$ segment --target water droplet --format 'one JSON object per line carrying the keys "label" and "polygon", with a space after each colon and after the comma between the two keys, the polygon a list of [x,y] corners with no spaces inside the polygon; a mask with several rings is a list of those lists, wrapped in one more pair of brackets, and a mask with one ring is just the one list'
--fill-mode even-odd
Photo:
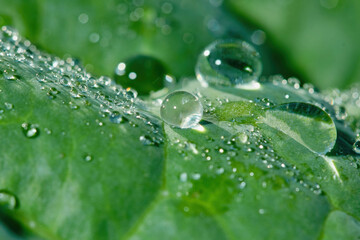
{"label": "water droplet", "polygon": [[10,110],[13,109],[13,104],[6,102],[4,104],[6,109]]}
{"label": "water droplet", "polygon": [[257,30],[253,32],[251,36],[251,40],[254,44],[259,45],[265,44],[264,43],[266,39],[266,35],[264,31],[260,30]]}
{"label": "water droplet", "polygon": [[190,128],[194,127],[198,124],[202,117],[203,113],[203,108],[198,98],[190,93],[183,91],[177,91],[168,95],[163,102],[160,109],[160,113],[163,120],[167,123],[174,126],[181,128]]}
{"label": "water droplet", "polygon": [[335,8],[338,4],[339,0],[320,0],[321,6],[327,9],[331,9]]}
{"label": "water droplet", "polygon": [[192,179],[195,180],[199,180],[201,178],[201,174],[199,173],[196,173],[192,174]]}
{"label": "water droplet", "polygon": [[142,55],[138,55],[118,64],[115,70],[115,81],[126,88],[129,87],[136,89],[140,95],[147,95],[152,91],[156,91],[163,88],[167,80],[166,77],[167,72],[165,67],[161,61],[153,57],[149,56]]}
{"label": "water droplet", "polygon": [[171,13],[173,9],[173,5],[171,3],[167,2],[166,2],[162,4],[161,8],[162,12],[166,14],[170,14]]}
{"label": "water droplet", "polygon": [[100,39],[100,35],[97,33],[91,33],[89,36],[89,41],[93,43],[97,43]]}
{"label": "water droplet", "polygon": [[36,73],[36,78],[40,83],[44,83],[47,82],[46,79],[46,75],[40,72],[41,73]]}
{"label": "water droplet", "polygon": [[242,133],[238,133],[231,138],[232,140],[233,141],[234,141],[236,145],[241,147],[242,146],[248,141],[248,135],[244,132],[240,132]]}
{"label": "water droplet", "polygon": [[355,143],[353,145],[353,149],[355,153],[360,154],[360,140],[359,140],[355,141]]}
{"label": "water droplet", "polygon": [[236,85],[247,84],[256,81],[261,74],[262,70],[262,65],[259,54],[249,43],[239,40],[231,39],[229,40],[223,40],[217,41],[209,45],[198,58],[196,69],[196,74],[197,78],[203,86],[214,85],[232,86]]}
{"label": "water droplet", "polygon": [[47,93],[47,95],[48,95],[50,99],[54,99],[57,97],[55,96],[61,93],[56,89],[57,88],[51,87]]}
{"label": "water droplet", "polygon": [[88,154],[86,155],[85,155],[83,159],[84,159],[85,162],[91,162],[93,160],[93,156]]}
{"label": "water droplet", "polygon": [[279,105],[269,109],[265,112],[265,116],[260,121],[275,129],[276,129],[284,133],[293,139],[311,150],[320,154],[324,154],[330,151],[334,147],[337,137],[337,133],[335,124],[329,114],[324,111],[320,108],[314,105],[300,102],[293,102]]}
{"label": "water droplet", "polygon": [[39,136],[40,132],[37,126],[37,125],[27,123],[23,123],[21,126],[24,134],[27,138],[37,138],[35,137]]}
{"label": "water droplet", "polygon": [[3,75],[5,79],[10,80],[16,80],[20,78],[18,77],[20,76],[16,75],[16,71],[13,69],[6,69],[3,71]]}
{"label": "water droplet", "polygon": [[180,176],[180,181],[185,182],[187,181],[187,177],[188,179],[187,173],[181,173]]}
{"label": "water droplet", "polygon": [[224,168],[218,168],[216,171],[216,173],[220,175],[220,174],[224,173]]}
{"label": "water droplet", "polygon": [[11,210],[13,210],[19,207],[19,202],[16,196],[12,193],[6,190],[0,190],[0,207],[3,207],[7,208]]}
{"label": "water droplet", "polygon": [[109,119],[110,117],[110,121],[113,123],[119,124],[125,122],[127,119],[120,114],[119,112],[115,111],[111,113]]}
{"label": "water droplet", "polygon": [[79,15],[78,19],[81,24],[86,24],[88,22],[89,18],[87,14],[83,13]]}
{"label": "water droplet", "polygon": [[159,144],[153,140],[151,137],[147,135],[143,135],[139,137],[140,142],[145,146],[156,146]]}

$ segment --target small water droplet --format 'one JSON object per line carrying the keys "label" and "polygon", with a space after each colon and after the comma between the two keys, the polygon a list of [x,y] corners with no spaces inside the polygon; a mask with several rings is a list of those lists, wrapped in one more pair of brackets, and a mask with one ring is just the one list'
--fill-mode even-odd
{"label": "small water droplet", "polygon": [[41,73],[36,73],[36,78],[40,83],[44,83],[47,82],[46,79],[46,75],[40,72]]}
{"label": "small water droplet", "polygon": [[93,160],[93,156],[88,154],[83,157],[83,158],[85,162],[91,162]]}
{"label": "small water droplet", "polygon": [[251,40],[254,44],[258,45],[261,45],[265,43],[266,39],[266,33],[264,31],[260,30],[257,30],[253,32],[251,36]]}
{"label": "small water droplet", "polygon": [[311,104],[299,102],[294,102],[290,103],[282,104],[269,109],[265,112],[265,116],[260,120],[275,129],[279,130],[311,150],[320,154],[324,154],[330,151],[334,147],[337,137],[337,133],[335,124],[329,114],[317,106]]}
{"label": "small water droplet", "polygon": [[97,43],[100,39],[100,35],[97,33],[91,33],[89,36],[89,41],[93,43]]}
{"label": "small water droplet", "polygon": [[354,142],[353,147],[353,151],[358,154],[360,154],[360,140],[358,140]]}
{"label": "small water droplet", "polygon": [[37,125],[27,123],[23,123],[21,126],[24,134],[27,138],[35,138],[39,136],[40,132],[37,126]]}
{"label": "small water droplet", "polygon": [[203,108],[198,98],[190,93],[183,91],[177,91],[168,95],[163,102],[160,109],[160,113],[163,120],[167,123],[174,126],[181,128],[192,128],[196,126],[202,118],[203,112]]}
{"label": "small water droplet", "polygon": [[201,174],[199,173],[196,173],[192,174],[192,179],[195,180],[199,180],[201,178]]}
{"label": "small water droplet", "polygon": [[230,39],[228,40],[223,40],[217,41],[209,45],[198,58],[196,69],[196,76],[203,86],[214,85],[232,86],[251,83],[251,82],[256,81],[261,74],[262,70],[262,65],[259,53],[248,43],[240,40]]}
{"label": "small water droplet", "polygon": [[265,210],[263,209],[259,209],[259,214],[263,215],[264,213],[265,215]]}
{"label": "small water droplet", "polygon": [[224,168],[218,168],[216,171],[216,173],[220,175],[220,174],[224,173]]}
{"label": "small water droplet", "polygon": [[241,182],[239,185],[239,187],[240,189],[244,189],[246,186],[246,182]]}
{"label": "small water droplet", "polygon": [[3,75],[5,79],[10,80],[16,80],[20,78],[18,77],[20,76],[16,75],[16,71],[13,69],[6,69],[3,71]]}
{"label": "small water droplet", "polygon": [[187,173],[181,173],[180,176],[180,181],[185,182],[187,181]]}
{"label": "small water droplet", "polygon": [[151,137],[147,135],[143,135],[139,137],[140,142],[145,146],[156,146],[159,144],[153,140]]}
{"label": "small water droplet", "polygon": [[10,110],[13,109],[14,105],[13,107],[13,104],[6,102],[4,104],[6,109]]}
{"label": "small water droplet", "polygon": [[89,18],[87,14],[83,13],[79,15],[78,19],[81,24],[86,24],[88,22]]}
{"label": "small water droplet", "polygon": [[0,207],[3,207],[7,208],[11,210],[13,210],[19,207],[19,202],[16,196],[12,193],[6,190],[0,190]]}
{"label": "small water droplet", "polygon": [[115,111],[111,113],[109,117],[110,121],[113,123],[119,124],[125,122],[127,119],[121,115],[118,111]]}
{"label": "small water droplet", "polygon": [[233,141],[234,141],[236,145],[241,146],[243,146],[248,140],[248,135],[244,132],[240,132],[242,133],[238,133],[231,138],[232,140]]}

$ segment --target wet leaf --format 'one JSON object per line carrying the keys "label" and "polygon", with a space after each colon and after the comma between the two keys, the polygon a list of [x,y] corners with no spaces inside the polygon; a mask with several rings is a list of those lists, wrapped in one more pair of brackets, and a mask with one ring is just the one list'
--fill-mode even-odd
{"label": "wet leaf", "polygon": [[[276,77],[247,86],[225,87],[202,87],[197,80],[188,80],[174,87],[188,92],[204,110],[202,120],[195,126],[185,129],[169,126],[160,116],[160,102],[165,99],[168,89],[164,89],[145,100],[138,98],[136,92],[116,85],[112,79],[104,77],[95,78],[79,66],[78,62],[70,58],[64,60],[38,51],[35,46],[26,44],[16,32],[8,28],[3,28],[0,46],[0,130],[3,141],[0,141],[0,194],[1,216],[10,217],[23,227],[45,239],[236,239],[264,239],[270,237],[276,239],[325,239],[330,236],[356,236],[360,213],[359,156],[353,151],[349,154],[340,151],[342,142],[334,142],[337,132],[354,134],[347,121],[337,114],[338,105],[311,87],[302,89],[297,80]],[[336,215],[334,209],[342,214]],[[345,228],[337,228],[344,224]]]}
{"label": "wet leaf", "polygon": [[292,68],[296,69],[298,76],[310,82],[323,89],[327,88],[348,86],[359,79],[359,50],[358,43],[360,39],[360,27],[358,19],[358,14],[360,10],[360,5],[358,1],[349,1],[327,0],[314,1],[310,0],[302,1],[296,1],[232,0],[227,1],[229,9],[233,10],[236,14],[244,17],[266,32],[267,39],[272,42],[285,57]]}

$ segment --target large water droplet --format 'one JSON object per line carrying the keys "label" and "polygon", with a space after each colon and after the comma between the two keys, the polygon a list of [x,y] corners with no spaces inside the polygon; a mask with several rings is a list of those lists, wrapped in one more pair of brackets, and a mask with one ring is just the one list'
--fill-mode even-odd
{"label": "large water droplet", "polygon": [[174,126],[181,128],[190,128],[194,127],[198,124],[202,117],[203,113],[203,109],[202,105],[197,97],[185,91],[177,91],[168,95],[163,102],[161,106],[160,113],[163,120],[167,123]]}
{"label": "large water droplet", "polygon": [[196,69],[196,73],[197,79],[205,86],[212,85],[235,86],[233,85],[247,84],[257,80],[262,71],[262,65],[259,54],[249,43],[239,40],[232,39],[228,40],[219,40],[209,45],[198,58]]}
{"label": "large water droplet", "polygon": [[115,70],[115,81],[119,84],[126,88],[129,87],[134,88],[141,95],[147,95],[152,91],[156,91],[163,88],[166,80],[166,69],[162,62],[154,57],[140,55],[131,58],[125,61],[118,64]]}
{"label": "large water droplet", "polygon": [[334,147],[337,137],[337,132],[335,124],[329,114],[324,111],[320,108],[314,105],[300,102],[294,102],[279,105],[269,109],[265,112],[265,116],[260,121],[284,133],[309,149],[320,154],[324,154],[330,151]]}
{"label": "large water droplet", "polygon": [[17,208],[19,206],[19,202],[16,196],[12,193],[6,190],[0,190],[0,207],[4,207],[12,210]]}

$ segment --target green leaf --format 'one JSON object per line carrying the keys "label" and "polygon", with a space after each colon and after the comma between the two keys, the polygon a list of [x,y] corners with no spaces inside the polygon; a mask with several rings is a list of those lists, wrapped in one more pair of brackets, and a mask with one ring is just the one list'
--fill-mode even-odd
{"label": "green leaf", "polygon": [[[18,79],[8,80],[4,78],[5,74],[0,77],[0,92],[1,111],[0,130],[3,140],[0,145],[1,157],[0,189],[5,189],[16,195],[20,203],[19,209],[14,210],[14,217],[24,225],[36,232],[46,239],[89,239],[118,238],[125,234],[142,214],[155,197],[160,188],[162,179],[163,153],[157,146],[145,146],[138,139],[158,128],[144,124],[146,120],[137,120],[131,106],[131,99],[106,89],[100,91],[96,88],[105,88],[85,83],[87,76],[72,70],[72,78],[78,77],[76,82],[67,82],[68,75],[57,73],[60,68],[50,71],[38,62],[34,67],[7,57],[1,57],[0,68],[4,72],[15,72]],[[132,123],[116,124],[111,122],[107,114],[108,107],[115,107],[107,98],[118,98],[118,110]],[[29,135],[28,131],[34,128],[38,130],[38,135]],[[29,124],[28,128],[24,130],[24,124]],[[76,65],[72,68],[77,69]]]}
{"label": "green leaf", "polygon": [[[1,34],[0,51],[0,133],[4,141],[0,141],[0,191],[9,195],[0,197],[1,216],[13,218],[23,227],[46,239],[222,239],[322,239],[329,235],[329,226],[339,236],[354,236],[357,232],[352,229],[360,218],[360,190],[359,157],[348,146],[337,140],[333,150],[329,151],[338,134],[354,134],[336,114],[337,104],[331,104],[332,100],[310,88],[302,89],[296,80],[277,77],[250,87],[203,87],[196,81],[184,81],[180,89],[194,93],[202,103],[204,110],[203,121],[194,129],[179,129],[167,125],[158,117],[162,97],[152,98],[169,90],[164,89],[145,100],[138,99],[135,92],[122,88],[106,77],[94,78],[70,58],[63,60],[40,52],[32,45],[26,44],[16,32],[6,28]],[[343,223],[347,224],[346,229],[332,228]],[[345,216],[333,216],[334,208]],[[15,205],[8,201],[19,201]],[[313,133],[318,140],[312,140]],[[269,119],[274,116],[282,119]]]}
{"label": "green leaf", "polygon": [[335,211],[329,214],[326,222],[322,239],[326,240],[339,239],[359,239],[360,237],[360,224],[357,220],[343,212],[339,211]]}
{"label": "green leaf", "polygon": [[358,80],[360,75],[359,66],[359,52],[358,43],[360,39],[360,24],[357,20],[360,9],[360,5],[358,1],[335,1],[328,0],[314,1],[310,0],[302,1],[291,1],[239,0],[228,0],[228,8],[234,11],[236,14],[244,17],[264,30],[268,39],[272,42],[288,61],[289,65],[296,69],[299,77],[315,84],[322,89],[336,87],[345,87]]}

